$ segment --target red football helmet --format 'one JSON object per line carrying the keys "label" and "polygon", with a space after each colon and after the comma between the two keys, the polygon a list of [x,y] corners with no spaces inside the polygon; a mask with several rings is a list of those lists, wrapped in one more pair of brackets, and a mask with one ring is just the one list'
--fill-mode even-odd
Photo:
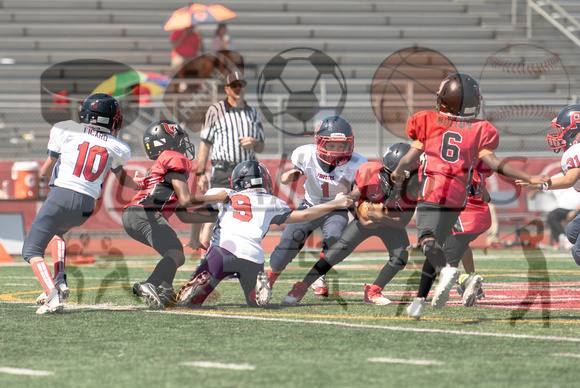
{"label": "red football helmet", "polygon": [[573,145],[577,143],[580,137],[580,128],[578,125],[580,122],[580,105],[575,104],[567,106],[559,112],[558,116],[552,120],[551,125],[558,131],[547,135],[547,140],[549,147],[557,153],[562,149],[565,151]]}
{"label": "red football helmet", "polygon": [[[354,148],[354,135],[350,123],[345,119],[339,116],[331,116],[324,119],[319,125],[315,132],[318,159],[324,163],[331,166],[337,166],[346,164],[351,159]],[[335,148],[344,148],[340,150]]]}

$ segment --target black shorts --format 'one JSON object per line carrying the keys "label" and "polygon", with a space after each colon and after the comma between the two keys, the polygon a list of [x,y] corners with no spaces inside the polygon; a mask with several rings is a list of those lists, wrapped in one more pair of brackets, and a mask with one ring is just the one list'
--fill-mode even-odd
{"label": "black shorts", "polygon": [[223,161],[212,161],[212,172],[210,180],[210,188],[231,188],[231,184],[230,179],[233,171],[237,164]]}
{"label": "black shorts", "polygon": [[130,237],[146,245],[153,247],[163,257],[168,250],[179,250],[183,252],[183,246],[176,233],[165,218],[158,212],[155,209],[132,205],[124,209],[122,217],[123,227]]}
{"label": "black shorts", "polygon": [[442,246],[450,235],[460,213],[460,209],[453,209],[432,203],[421,201],[419,201],[417,206],[416,221],[418,232],[418,240],[420,244],[426,237],[435,237],[438,243]]}

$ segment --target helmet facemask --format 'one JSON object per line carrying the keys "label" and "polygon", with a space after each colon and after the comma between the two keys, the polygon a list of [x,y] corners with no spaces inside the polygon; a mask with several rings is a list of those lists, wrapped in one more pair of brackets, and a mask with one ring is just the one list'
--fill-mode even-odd
{"label": "helmet facemask", "polygon": [[316,136],[317,148],[317,157],[326,164],[332,166],[339,166],[348,163],[351,159],[354,147],[354,137],[348,137],[341,133],[333,133],[329,136]]}

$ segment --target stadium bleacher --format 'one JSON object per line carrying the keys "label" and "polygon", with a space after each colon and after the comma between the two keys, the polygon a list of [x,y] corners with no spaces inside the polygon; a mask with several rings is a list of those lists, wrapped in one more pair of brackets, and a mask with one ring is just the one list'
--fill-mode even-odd
{"label": "stadium bleacher", "polygon": [[[512,2],[495,0],[477,1],[473,0],[351,1],[344,0],[300,1],[243,1],[226,0],[219,3],[237,12],[237,16],[227,22],[238,50],[256,71],[248,73],[250,88],[247,97],[251,104],[258,105],[254,91],[260,71],[268,61],[279,52],[296,47],[307,47],[324,51],[339,64],[348,84],[348,100],[344,113],[357,127],[357,151],[372,158],[398,137],[386,131],[379,136],[380,125],[374,116],[369,97],[371,81],[378,67],[389,55],[403,48],[417,46],[437,50],[451,60],[459,70],[479,77],[489,55],[511,44],[534,44],[558,54],[566,67],[567,74],[557,71],[532,84],[507,72],[482,81],[485,103],[492,106],[521,97],[520,101],[547,101],[557,108],[577,95],[578,66],[576,59],[580,49],[540,16],[533,15],[533,39],[526,39],[526,2],[517,0],[516,25],[512,24]],[[96,58],[116,61],[140,70],[173,75],[169,65],[170,46],[167,32],[161,28],[172,11],[186,4],[181,1],[84,1],[60,0],[51,2],[6,0],[0,3],[0,57],[5,58],[0,66],[0,101],[4,109],[1,119],[6,129],[0,136],[1,158],[30,158],[29,153],[44,149],[46,138],[42,133],[47,126],[38,112],[41,74],[49,67],[64,61]],[[266,123],[267,137],[275,141],[268,142],[265,154],[274,157],[286,155],[305,139],[281,135],[274,127]],[[89,86],[82,88],[82,79],[54,80],[54,90],[70,89],[80,97],[91,91]],[[545,151],[544,140],[539,137],[537,142],[527,140],[525,149],[516,151],[522,154]],[[216,24],[198,26],[204,35],[205,48],[209,47]],[[557,1],[573,15],[580,15],[580,6],[572,0]],[[509,133],[502,135],[501,151],[514,151],[503,144],[518,144],[518,138]],[[139,128],[127,129],[129,143],[137,144]],[[305,82],[300,71],[284,75],[297,84]],[[26,135],[33,131],[32,141],[22,141],[15,133]],[[517,126],[528,126],[525,116]],[[281,90],[271,89],[272,95],[283,94]]]}

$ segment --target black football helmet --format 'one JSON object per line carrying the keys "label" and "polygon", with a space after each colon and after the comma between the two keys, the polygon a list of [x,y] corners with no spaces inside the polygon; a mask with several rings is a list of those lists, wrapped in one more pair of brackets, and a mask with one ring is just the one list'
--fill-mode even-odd
{"label": "black football helmet", "polygon": [[[337,166],[345,164],[351,159],[354,148],[354,135],[350,123],[345,119],[339,116],[329,116],[320,122],[315,132],[317,151],[316,151],[318,159],[324,163],[331,166]],[[326,150],[326,146],[331,143],[345,144],[344,151]]]}
{"label": "black football helmet", "polygon": [[468,74],[462,73],[454,73],[443,80],[440,85],[437,95],[437,102],[436,107],[437,111],[445,115],[453,118],[468,119],[475,118],[478,114],[480,110],[482,97],[479,85],[475,78]]}
{"label": "black football helmet", "polygon": [[580,105],[576,104],[567,106],[559,112],[558,116],[552,120],[551,125],[558,131],[547,135],[547,141],[549,146],[556,154],[562,149],[565,151],[573,145],[577,143],[580,137],[580,128],[578,125],[580,122]]}
{"label": "black football helmet", "polygon": [[173,150],[182,153],[189,159],[193,161],[195,157],[195,149],[186,132],[176,123],[170,120],[159,120],[149,125],[145,130],[143,136],[143,142],[146,153],[151,160],[156,160],[161,153],[165,150]]}
{"label": "black football helmet", "polygon": [[254,160],[249,160],[239,163],[233,170],[230,181],[231,181],[231,188],[237,191],[241,191],[246,189],[255,188],[263,189],[267,193],[272,194],[273,192],[272,182],[268,170],[264,164]]}
{"label": "black football helmet", "polygon": [[[391,174],[396,168],[403,157],[410,149],[410,144],[401,142],[392,145],[387,149],[382,159],[382,167],[379,172],[379,179],[383,193],[384,198],[389,199],[396,190],[392,185],[391,178],[390,179]],[[420,163],[418,162],[412,166],[409,177],[416,173]]]}
{"label": "black football helmet", "polygon": [[109,129],[110,134],[116,137],[121,128],[123,117],[117,100],[113,97],[104,93],[91,94],[83,103],[79,115],[79,119],[81,123],[90,124]]}

